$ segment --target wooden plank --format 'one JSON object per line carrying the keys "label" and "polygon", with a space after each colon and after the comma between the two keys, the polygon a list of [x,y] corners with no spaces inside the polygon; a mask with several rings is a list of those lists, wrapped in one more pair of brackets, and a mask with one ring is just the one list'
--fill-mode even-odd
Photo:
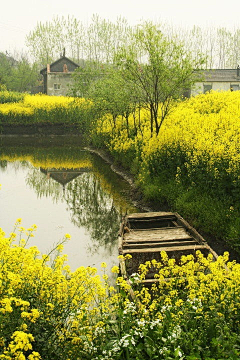
{"label": "wooden plank", "polygon": [[134,249],[135,248],[141,248],[158,247],[163,247],[182,246],[195,245],[199,245],[199,243],[198,242],[194,240],[190,240],[190,241],[183,242],[181,241],[165,242],[161,243],[163,242],[155,243],[157,242],[151,243],[152,242],[144,243],[123,243],[123,248],[124,250],[130,248]]}
{"label": "wooden plank", "polygon": [[150,217],[146,217],[130,218],[126,218],[126,223],[130,225],[130,227],[141,226],[141,227],[146,226],[150,228],[151,227],[158,227],[171,226],[173,221],[176,221],[177,219],[175,215],[164,215],[166,216]]}
{"label": "wooden plank", "polygon": [[180,251],[180,252],[184,251],[193,250],[193,251],[197,250],[201,250],[205,249],[206,250],[210,250],[204,245],[191,245],[187,246],[180,246],[168,247],[148,248],[146,252],[146,248],[142,249],[123,249],[123,254],[125,254],[130,253],[128,254],[135,253],[145,253],[158,252],[158,253],[162,251],[169,252],[173,252]]}
{"label": "wooden plank", "polygon": [[139,232],[144,231],[142,232],[149,231],[158,231],[156,230],[167,231],[165,230],[170,231],[170,229],[183,228],[184,230],[184,227],[179,225],[176,223],[178,225],[174,226],[161,227],[145,228],[133,228],[129,229],[131,233],[132,232]]}
{"label": "wooden plank", "polygon": [[190,226],[190,224],[177,213],[176,212],[177,220],[178,224],[179,224],[187,229],[188,232],[194,237],[198,239],[199,243],[203,243],[202,244],[206,243],[206,240],[198,233],[196,229]]}
{"label": "wooden plank", "polygon": [[163,217],[165,218],[160,217],[152,218],[148,218],[128,219],[128,221],[130,224],[141,223],[153,223],[160,222],[158,223],[169,221],[175,221],[176,217],[173,217],[169,216],[167,217]]}
{"label": "wooden plank", "polygon": [[177,226],[179,227],[165,227],[161,228],[139,229],[130,229],[130,232],[125,234],[126,235],[130,233],[136,234],[137,237],[141,232],[144,234],[153,233],[159,235],[166,233],[173,234],[173,235],[176,234],[187,233],[187,230],[183,227]]}
{"label": "wooden plank", "polygon": [[184,244],[187,242],[192,241],[197,244],[199,245],[199,242],[195,239],[192,237],[181,238],[183,237],[179,238],[169,239],[160,239],[156,238],[152,239],[140,239],[128,240],[124,239],[122,243],[122,245],[127,244],[131,245],[144,243],[148,243],[152,244],[157,243],[161,243],[162,245],[165,243],[171,244],[174,242],[179,242]]}
{"label": "wooden plank", "polygon": [[144,213],[134,213],[127,215],[127,217],[126,218],[131,220],[136,219],[158,218],[162,218],[167,217],[176,218],[176,217],[175,213],[169,212],[148,212]]}
{"label": "wooden plank", "polygon": [[181,238],[185,239],[189,238],[187,239],[193,238],[189,235],[188,235],[184,228],[164,228],[164,230],[160,229],[154,230],[136,231],[136,232],[131,230],[129,233],[125,233],[124,236],[124,240],[127,241],[139,241],[139,239],[141,239],[145,241],[150,241],[155,239],[159,241],[162,240],[181,239]]}
{"label": "wooden plank", "polygon": [[119,234],[118,239],[118,250],[120,256],[122,253],[123,240],[121,236]]}

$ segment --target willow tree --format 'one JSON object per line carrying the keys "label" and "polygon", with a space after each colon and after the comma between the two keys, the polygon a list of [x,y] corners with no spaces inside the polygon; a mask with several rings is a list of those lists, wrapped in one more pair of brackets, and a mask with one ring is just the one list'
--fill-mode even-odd
{"label": "willow tree", "polygon": [[81,59],[102,63],[103,62],[111,62],[116,48],[126,42],[130,29],[126,19],[119,17],[114,23],[109,20],[106,20],[97,15],[93,15],[89,24],[84,23],[73,16],[63,17],[56,16],[50,21],[43,23],[39,22],[35,28],[30,32],[26,38],[26,43],[34,60],[43,66],[59,58],[65,48],[67,56],[79,63]]}
{"label": "willow tree", "polygon": [[150,22],[146,22],[137,27],[132,37],[131,43],[121,49],[116,56],[116,60],[122,71],[122,75],[127,82],[133,82],[138,95],[140,103],[144,106],[149,109],[150,117],[151,134],[155,133],[158,134],[164,120],[171,110],[174,104],[174,100],[179,99],[186,89],[190,88],[196,81],[196,69],[200,68],[204,61],[203,57],[199,54],[194,59],[190,52],[186,50],[183,44],[164,35],[157,26]]}
{"label": "willow tree", "polygon": [[[128,135],[130,135],[129,117],[136,109],[136,104],[133,96],[134,92],[134,88],[131,88],[124,80],[121,73],[117,69],[109,67],[107,71],[103,73],[101,78],[97,79],[90,87],[89,96],[93,101],[98,115],[107,114],[111,115],[110,119],[111,119],[112,132],[115,133],[116,129],[116,121],[118,116],[122,116],[122,128],[126,128]],[[136,131],[136,125],[135,127],[135,133]]]}

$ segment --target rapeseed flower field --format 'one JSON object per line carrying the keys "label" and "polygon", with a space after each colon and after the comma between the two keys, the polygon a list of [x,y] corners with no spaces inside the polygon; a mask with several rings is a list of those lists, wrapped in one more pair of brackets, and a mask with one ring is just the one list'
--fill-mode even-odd
{"label": "rapeseed flower field", "polygon": [[[7,238],[1,229],[0,236],[0,359],[9,360],[64,360],[68,359],[73,360],[82,359],[103,360],[177,359],[239,359],[240,354],[239,331],[240,309],[239,303],[240,289],[240,265],[235,262],[229,262],[227,253],[213,261],[212,256],[205,257],[198,251],[195,258],[191,255],[183,256],[180,263],[168,258],[165,252],[161,252],[161,261],[152,260],[140,265],[139,272],[130,278],[135,296],[131,298],[128,291],[130,286],[123,277],[119,276],[119,269],[117,265],[112,267],[112,272],[116,277],[115,284],[110,284],[106,273],[107,263],[102,262],[102,274],[98,275],[95,267],[80,267],[72,272],[63,253],[64,243],[71,240],[69,234],[48,254],[41,254],[37,248],[31,244],[37,226],[33,225],[27,229],[21,227],[21,219],[17,219],[14,230]],[[156,283],[151,290],[140,284],[139,280],[144,279],[148,271],[153,266],[156,270]],[[125,255],[123,261],[127,261],[132,255]]]}
{"label": "rapeseed flower field", "polygon": [[117,160],[130,169],[135,175],[147,198],[154,199],[160,203],[166,201],[176,210],[191,221],[195,226],[220,238],[226,240],[233,246],[238,242],[240,230],[240,209],[239,204],[240,186],[240,92],[225,91],[227,92],[211,92],[177,102],[163,123],[160,134],[151,136],[148,114],[143,108],[137,116],[141,120],[136,129],[136,114],[129,117],[129,130],[119,116],[114,133],[111,128],[109,117],[99,123],[97,130],[105,145]]}
{"label": "rapeseed flower field", "polygon": [[42,94],[30,95],[26,93],[20,101],[8,102],[8,97],[5,95],[6,102],[0,104],[0,123],[5,124],[18,124],[22,125],[43,124],[70,124],[72,125],[77,124],[83,126],[85,123],[86,114],[91,106],[90,102],[83,99],[70,97],[58,96],[49,96]]}

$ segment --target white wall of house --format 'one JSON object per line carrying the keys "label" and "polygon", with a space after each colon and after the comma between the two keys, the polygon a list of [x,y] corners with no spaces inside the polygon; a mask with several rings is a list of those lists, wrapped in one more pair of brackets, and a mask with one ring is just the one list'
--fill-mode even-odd
{"label": "white wall of house", "polygon": [[72,82],[71,73],[49,72],[51,73],[47,73],[47,93],[48,95],[61,96],[66,96],[69,90],[69,86],[71,86]]}
{"label": "white wall of house", "polygon": [[199,82],[195,84],[191,91],[191,95],[195,96],[196,95],[203,93],[204,93],[211,90],[216,91],[227,91],[231,89],[234,91],[239,90],[240,90],[240,82]]}

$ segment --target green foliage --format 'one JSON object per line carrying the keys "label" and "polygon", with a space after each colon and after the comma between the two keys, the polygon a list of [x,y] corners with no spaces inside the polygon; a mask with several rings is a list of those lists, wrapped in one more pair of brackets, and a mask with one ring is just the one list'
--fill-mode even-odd
{"label": "green foliage", "polygon": [[132,89],[124,80],[120,72],[116,71],[116,70],[112,68],[108,69],[104,76],[96,81],[90,88],[89,95],[92,99],[94,103],[94,107],[96,114],[96,116],[111,115],[112,119],[112,132],[116,131],[116,119],[119,114],[123,119],[125,119],[126,127],[129,134],[130,130],[128,120],[129,116],[134,110],[136,106],[133,99],[132,93]]}
{"label": "green foliage", "polygon": [[151,130],[151,134],[155,133],[158,134],[165,118],[176,104],[172,101],[180,98],[186,88],[190,88],[196,81],[196,77],[192,73],[202,65],[204,61],[200,53],[197,59],[194,59],[191,53],[185,49],[184,45],[175,38],[170,39],[161,32],[161,28],[150,22],[145,22],[136,28],[135,32],[133,32],[131,43],[116,54],[116,61],[122,70],[122,74],[126,81],[132,83],[135,90],[135,95],[138,99],[139,103],[149,109],[149,115]]}
{"label": "green foliage", "polygon": [[16,92],[8,91],[5,89],[0,90],[0,104],[9,103],[18,102],[24,99],[24,94]]}
{"label": "green foliage", "polygon": [[30,64],[27,58],[23,56],[17,62],[13,57],[0,53],[0,85],[5,85],[7,89],[13,91],[22,92],[31,91],[32,87],[38,84],[39,75],[38,68],[36,64]]}
{"label": "green foliage", "polygon": [[6,55],[2,53],[0,53],[0,85],[5,85],[6,87],[8,83],[10,78],[11,78],[11,73],[12,69],[15,64],[15,60],[11,57],[9,57]]}
{"label": "green foliage", "polygon": [[90,98],[89,91],[91,86],[103,76],[104,70],[104,65],[99,63],[95,61],[85,61],[82,66],[81,66],[75,70],[72,77],[73,77],[73,85],[71,89],[70,90],[70,94],[74,96],[84,97],[84,98],[88,99]]}
{"label": "green foliage", "polygon": [[[239,251],[239,244],[238,235],[240,231],[239,212],[237,203],[225,189],[218,186],[208,174],[205,168],[199,169],[198,176],[198,180],[191,181],[187,172],[184,178],[184,157],[182,163],[178,162],[179,158],[173,156],[169,153],[167,158],[163,153],[157,155],[156,162],[150,164],[151,172],[151,176],[143,172],[140,175],[145,178],[141,183],[142,190],[147,199],[151,199],[161,204],[167,202],[171,208],[177,211],[198,229],[225,241],[233,248]],[[230,188],[230,180],[227,187]],[[213,187],[208,185],[212,183]]]}
{"label": "green foliage", "polygon": [[18,63],[17,67],[13,69],[12,68],[12,73],[11,77],[12,77],[11,83],[9,86],[9,88],[15,91],[22,92],[31,92],[31,91],[33,87],[38,85],[39,81],[39,71],[38,67],[36,63],[32,64],[30,64],[26,58],[22,58]]}
{"label": "green foliage", "polygon": [[27,45],[33,58],[41,67],[45,67],[47,63],[57,60],[65,48],[66,55],[72,59],[80,65],[83,59],[91,62],[92,61],[99,63],[108,63],[112,62],[113,55],[116,48],[124,43],[128,36],[130,26],[124,18],[118,17],[113,23],[109,20],[103,19],[95,13],[87,25],[73,16],[62,17],[56,16],[50,21],[44,23],[40,22],[37,25],[27,36]]}
{"label": "green foliage", "polygon": [[[202,56],[199,53],[197,58],[193,58],[190,52],[185,49],[184,45],[175,38],[170,39],[160,31],[160,27],[150,22],[146,22],[127,32],[127,42],[119,43],[116,47],[111,50],[111,56],[104,62],[99,60],[97,55],[84,63],[80,68],[75,71],[74,77],[74,85],[71,91],[74,96],[83,96],[94,100],[96,112],[100,118],[105,113],[112,114],[112,128],[115,129],[115,121],[118,114],[125,118],[127,125],[127,131],[131,132],[128,123],[129,114],[136,112],[137,108],[141,106],[148,109],[151,129],[151,134],[158,134],[165,118],[170,112],[175,105],[174,100],[178,99],[183,93],[186,88],[190,88],[192,84],[197,81],[196,72],[193,76],[195,70],[201,66],[203,62]],[[99,31],[103,25],[95,18],[97,22],[94,27],[95,31]],[[94,53],[99,45],[98,36],[93,47]],[[101,36],[98,34],[100,38],[104,32],[102,28]]]}

